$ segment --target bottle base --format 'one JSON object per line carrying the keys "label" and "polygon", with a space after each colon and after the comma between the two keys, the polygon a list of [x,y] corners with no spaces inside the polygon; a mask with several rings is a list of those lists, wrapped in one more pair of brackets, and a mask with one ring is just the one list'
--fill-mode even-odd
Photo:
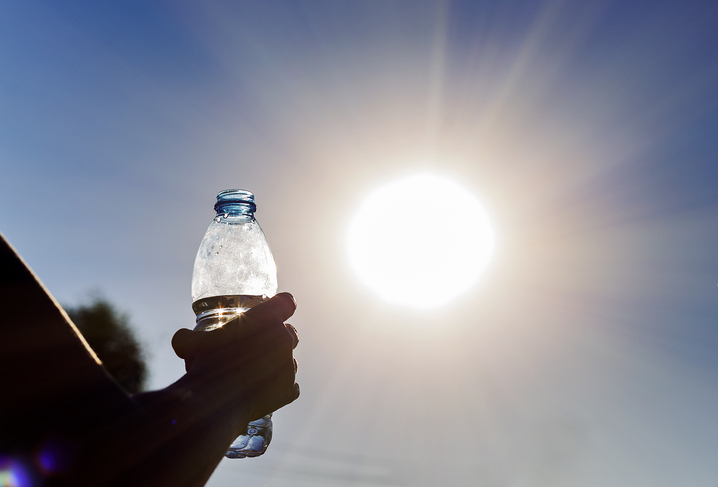
{"label": "bottle base", "polygon": [[258,420],[250,422],[245,429],[233,442],[225,455],[228,458],[239,458],[256,457],[261,455],[267,450],[272,438],[272,420],[270,414]]}

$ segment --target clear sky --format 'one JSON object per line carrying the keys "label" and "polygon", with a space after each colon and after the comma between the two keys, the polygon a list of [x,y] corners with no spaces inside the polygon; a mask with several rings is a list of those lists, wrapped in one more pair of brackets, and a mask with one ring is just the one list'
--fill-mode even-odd
{"label": "clear sky", "polygon": [[[189,283],[196,249],[211,218],[215,193],[229,187],[254,191],[260,220],[277,260],[280,286],[298,299],[300,401],[275,415],[275,438],[266,456],[251,460],[223,460],[209,486],[475,486],[497,487],[714,486],[718,484],[718,35],[718,3],[711,1],[242,1],[94,1],[0,1],[0,230],[62,303],[76,304],[96,289],[127,312],[149,350],[153,387],[163,387],[183,372],[168,343],[176,328],[193,326]],[[481,199],[496,231],[496,250],[478,285],[443,308],[418,311],[380,301],[357,279],[347,260],[346,237],[351,217],[366,195],[389,181],[427,171],[456,181]]]}

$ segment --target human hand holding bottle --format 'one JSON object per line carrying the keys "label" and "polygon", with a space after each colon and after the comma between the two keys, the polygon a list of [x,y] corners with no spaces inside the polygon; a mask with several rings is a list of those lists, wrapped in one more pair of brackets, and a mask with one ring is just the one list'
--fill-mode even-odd
{"label": "human hand holding bottle", "polygon": [[246,426],[246,422],[260,418],[295,400],[299,394],[299,387],[295,382],[296,364],[292,351],[298,343],[296,331],[292,326],[284,323],[294,312],[296,305],[290,293],[282,293],[246,311],[220,328],[209,331],[179,330],[172,339],[172,345],[177,355],[185,360],[187,372],[197,384],[198,389],[218,412],[230,410],[238,413],[237,435]]}

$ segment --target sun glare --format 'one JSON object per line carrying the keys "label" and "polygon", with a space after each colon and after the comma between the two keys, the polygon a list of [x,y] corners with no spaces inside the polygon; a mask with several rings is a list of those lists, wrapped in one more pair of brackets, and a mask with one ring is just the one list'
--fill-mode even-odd
{"label": "sun glare", "polygon": [[468,290],[478,279],[493,252],[494,236],[485,212],[477,198],[456,183],[444,178],[422,173],[387,185],[368,196],[359,209],[350,226],[348,234],[348,249],[350,262],[362,282],[384,299],[396,304],[425,309],[441,306]]}

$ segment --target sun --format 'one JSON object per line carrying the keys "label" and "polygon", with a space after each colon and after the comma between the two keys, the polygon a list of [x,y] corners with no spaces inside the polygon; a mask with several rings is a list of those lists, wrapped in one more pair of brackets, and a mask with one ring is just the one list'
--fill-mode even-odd
{"label": "sun", "polygon": [[424,309],[442,306],[465,292],[475,284],[490,259],[494,246],[494,234],[485,211],[475,196],[451,180],[431,174],[419,174],[385,185],[369,195],[360,207],[350,224],[348,234],[348,252],[351,265],[362,282],[382,298],[395,304]]}

